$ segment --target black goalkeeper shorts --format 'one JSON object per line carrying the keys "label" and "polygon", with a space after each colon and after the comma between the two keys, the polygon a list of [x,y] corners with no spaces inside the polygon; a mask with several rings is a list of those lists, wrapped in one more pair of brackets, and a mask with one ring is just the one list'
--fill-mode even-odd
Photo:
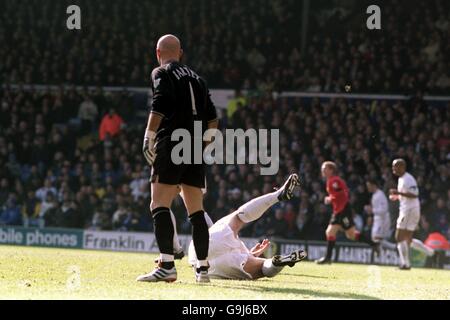
{"label": "black goalkeeper shorts", "polygon": [[345,208],[340,213],[336,214],[332,214],[329,224],[332,225],[340,225],[345,230],[347,230],[355,226],[354,220],[353,220],[351,207],[348,203]]}
{"label": "black goalkeeper shorts", "polygon": [[171,152],[172,148],[166,143],[160,143],[157,148],[155,161],[152,168],[152,172],[150,182],[153,183],[157,182],[165,184],[174,185],[184,184],[195,187],[201,188],[205,187],[205,164],[174,164],[171,158]]}

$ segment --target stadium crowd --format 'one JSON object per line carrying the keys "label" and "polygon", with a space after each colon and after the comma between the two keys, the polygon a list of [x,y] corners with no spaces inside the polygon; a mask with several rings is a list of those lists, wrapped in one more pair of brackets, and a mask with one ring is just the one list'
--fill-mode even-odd
{"label": "stadium crowd", "polygon": [[[338,99],[331,100],[274,98],[269,94],[245,97],[232,112],[222,112],[221,128],[280,128],[280,171],[275,176],[260,176],[258,165],[213,165],[209,167],[205,207],[214,221],[231,212],[247,200],[267,192],[280,185],[289,172],[299,172],[303,186],[298,198],[284,204],[278,204],[263,218],[244,229],[244,235],[259,237],[265,236],[304,239],[323,239],[331,208],[323,204],[325,193],[324,181],[320,178],[320,163],[331,158],[338,164],[340,173],[350,187],[353,212],[358,229],[366,232],[370,230],[371,220],[363,209],[370,199],[365,187],[365,180],[370,177],[378,181],[384,190],[395,187],[396,183],[390,168],[392,159],[399,156],[407,159],[410,171],[416,176],[420,189],[423,215],[419,237],[436,230],[450,237],[450,126],[446,119],[450,119],[450,105],[438,106],[425,102],[420,96],[404,101],[361,101]],[[5,88],[0,91],[1,110],[0,129],[0,225],[14,225],[144,231],[153,230],[148,208],[150,199],[148,182],[149,170],[141,153],[142,136],[145,120],[134,119],[132,97],[126,92],[103,92],[101,88],[91,92],[70,87],[44,91]],[[181,202],[178,198],[173,207],[181,234],[189,231],[190,226]],[[391,214],[393,221],[398,213],[392,202]]]}
{"label": "stadium crowd", "polygon": [[[215,221],[251,198],[273,190],[290,172],[299,172],[304,183],[299,197],[289,203],[277,205],[262,219],[248,226],[243,232],[246,236],[323,239],[331,208],[323,204],[325,193],[324,183],[320,177],[320,162],[333,158],[350,188],[355,220],[359,230],[369,232],[372,221],[363,208],[370,198],[364,183],[367,178],[376,179],[385,191],[397,184],[389,168],[393,157],[405,157],[420,187],[423,214],[419,238],[436,230],[450,238],[450,103],[445,106],[423,101],[421,94],[426,93],[440,95],[450,93],[450,35],[449,2],[444,0],[426,1],[411,0],[382,1],[382,31],[365,28],[367,1],[330,6],[326,1],[311,1],[307,38],[303,40],[300,19],[303,8],[300,0],[275,0],[262,7],[258,1],[221,0],[188,2],[177,0],[135,1],[42,0],[38,1],[4,0],[0,14],[0,83],[53,84],[67,86],[41,91],[0,87],[0,225],[14,225],[144,231],[153,230],[147,207],[150,200],[148,186],[149,169],[145,164],[141,149],[144,122],[136,111],[146,104],[125,90],[103,92],[102,86],[149,86],[150,71],[158,64],[154,55],[155,42],[161,34],[176,33],[185,45],[184,60],[208,80],[209,87],[240,88],[264,93],[241,98],[222,115],[221,128],[280,128],[280,170],[276,176],[260,176],[258,165],[214,165],[209,168],[205,208]],[[350,83],[352,92],[420,94],[408,101],[355,100],[279,99],[265,93],[290,90],[316,92],[340,92]],[[64,13],[70,4],[78,4],[82,11],[82,30],[67,31]],[[187,219],[181,202],[178,198],[173,207],[180,233],[189,233],[190,224]],[[97,87],[92,91],[75,89],[75,85]],[[390,203],[393,221],[397,213],[396,204]]]}
{"label": "stadium crowd", "polygon": [[[44,0],[38,1],[4,0],[0,16],[0,81],[7,83],[23,83],[140,86],[149,86],[150,71],[157,63],[154,54],[155,42],[161,34],[172,33],[179,35],[185,47],[185,62],[193,67],[209,81],[210,87],[307,91],[316,92],[341,92],[347,83],[351,83],[353,92],[411,93],[419,89],[430,94],[444,94],[450,91],[450,41],[449,2],[444,0],[429,1],[409,0],[379,2],[382,7],[382,31],[366,29],[366,9],[371,1],[358,1],[348,6],[336,2],[331,8],[328,1],[311,1],[307,37],[302,39],[302,2],[295,0],[277,0],[261,5],[259,1],[222,0],[189,2],[180,0],[132,1],[109,0],[105,1],[58,1]],[[82,30],[69,31],[66,27],[66,6],[78,3],[82,14]]]}

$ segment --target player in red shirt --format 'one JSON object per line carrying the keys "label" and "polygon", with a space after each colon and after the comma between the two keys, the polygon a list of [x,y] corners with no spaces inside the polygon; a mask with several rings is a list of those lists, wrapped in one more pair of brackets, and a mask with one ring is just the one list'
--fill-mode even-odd
{"label": "player in red shirt", "polygon": [[337,172],[336,163],[329,161],[323,163],[321,168],[322,176],[327,179],[326,185],[326,189],[329,195],[324,199],[326,204],[332,204],[333,212],[328,226],[326,230],[327,246],[327,251],[325,256],[317,260],[316,263],[320,264],[331,263],[332,259],[332,253],[336,239],[336,235],[340,230],[344,230],[347,238],[351,240],[362,241],[368,243],[373,246],[376,245],[357,230],[356,230],[352,215],[352,211],[349,202],[349,190],[344,180],[337,176]]}

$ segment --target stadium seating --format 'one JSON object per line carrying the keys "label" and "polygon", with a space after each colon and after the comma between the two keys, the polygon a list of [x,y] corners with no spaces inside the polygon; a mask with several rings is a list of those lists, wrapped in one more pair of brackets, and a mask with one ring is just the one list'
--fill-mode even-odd
{"label": "stadium seating", "polygon": [[[449,2],[444,0],[428,1],[407,0],[383,1],[382,25],[386,32],[382,34],[361,27],[367,16],[364,10],[371,1],[358,1],[350,6],[329,6],[326,1],[313,1],[306,39],[302,37],[300,18],[303,9],[300,0],[274,0],[267,6],[260,6],[257,1],[224,0],[187,2],[179,0],[136,1],[77,1],[82,11],[82,29],[68,32],[60,15],[72,1],[41,1],[3,0],[0,15],[0,83],[5,84],[0,90],[0,224],[12,223],[25,225],[149,231],[152,227],[148,214],[148,169],[140,152],[144,121],[140,121],[138,111],[146,110],[146,99],[138,99],[126,90],[117,91],[103,90],[103,86],[148,87],[150,72],[157,64],[154,52],[155,42],[162,33],[175,33],[181,38],[185,53],[184,60],[205,77],[212,88],[236,88],[268,92],[295,91],[340,93],[351,83],[351,93],[406,94],[416,97],[409,100],[275,99],[269,94],[256,94],[235,104],[222,119],[222,126],[245,128],[281,128],[280,171],[276,176],[259,176],[254,166],[211,166],[208,175],[209,191],[205,200],[206,208],[215,221],[246,200],[272,190],[291,172],[299,172],[304,185],[300,198],[287,206],[275,207],[267,217],[244,230],[244,235],[260,236],[266,234],[296,238],[321,239],[331,211],[322,201],[325,192],[318,168],[321,161],[334,158],[351,189],[354,212],[358,228],[368,232],[370,225],[363,208],[370,198],[363,185],[366,177],[378,179],[385,190],[395,186],[389,163],[395,155],[405,157],[419,182],[424,215],[421,224],[422,239],[433,229],[449,236],[450,204],[450,135],[448,102],[424,101],[421,94],[444,95],[450,93],[450,41]],[[99,129],[102,118],[109,110],[119,116],[111,136],[103,126],[99,140]],[[66,85],[46,90],[11,89],[8,84]],[[174,205],[181,232],[187,232],[190,227],[180,203]],[[97,87],[93,92],[75,89],[74,85]]]}
{"label": "stadium seating", "polygon": [[257,1],[196,1],[196,5],[180,0],[158,1],[78,1],[82,14],[82,29],[68,32],[61,14],[71,2],[46,0],[36,1],[4,0],[0,16],[0,61],[0,81],[8,83],[21,83],[140,86],[148,86],[150,73],[157,63],[154,52],[156,38],[165,33],[175,33],[181,38],[185,51],[185,62],[191,65],[208,80],[210,87],[221,88],[270,88],[280,90],[341,92],[348,83],[352,83],[352,92],[381,92],[410,93],[419,89],[432,94],[446,94],[450,90],[449,63],[450,50],[449,37],[449,2],[444,0],[430,1],[407,0],[395,1],[383,1],[382,23],[383,33],[367,30],[365,26],[366,10],[371,1],[358,1],[349,7],[344,4],[330,6],[328,1],[311,1],[312,13],[308,17],[308,38],[302,39],[302,1],[277,0],[264,7]]}
{"label": "stadium seating", "polygon": [[[208,192],[205,201],[206,208],[215,221],[230,212],[246,200],[272,190],[291,172],[299,172],[304,186],[300,197],[287,205],[277,206],[262,220],[245,229],[244,234],[255,236],[269,235],[297,238],[322,239],[331,209],[322,203],[325,190],[320,174],[320,163],[326,159],[335,159],[351,190],[355,219],[360,230],[368,231],[370,226],[363,207],[369,200],[364,184],[367,177],[378,179],[385,190],[396,185],[390,170],[390,162],[395,155],[405,157],[418,180],[423,205],[422,236],[435,229],[448,235],[450,200],[450,130],[448,121],[450,105],[425,101],[419,97],[408,100],[383,101],[379,100],[313,99],[285,98],[273,99],[266,95],[249,97],[230,117],[221,119],[230,128],[280,128],[280,172],[274,176],[260,176],[256,166],[244,165],[211,166],[208,175]],[[148,213],[148,169],[141,154],[143,121],[134,121],[127,111],[134,106],[127,92],[104,92],[99,89],[91,94],[93,103],[98,109],[98,116],[87,134],[78,118],[77,110],[87,98],[85,90],[78,92],[72,88],[43,91],[16,90],[5,88],[0,91],[2,110],[0,137],[0,207],[14,203],[23,212],[23,224],[85,228],[147,231],[152,229]],[[98,130],[102,116],[111,108],[115,108],[126,124],[117,135],[100,140]],[[180,232],[188,232],[190,225],[186,220],[183,207],[178,200],[173,208],[177,216]],[[394,219],[397,210],[393,207],[391,213]]]}

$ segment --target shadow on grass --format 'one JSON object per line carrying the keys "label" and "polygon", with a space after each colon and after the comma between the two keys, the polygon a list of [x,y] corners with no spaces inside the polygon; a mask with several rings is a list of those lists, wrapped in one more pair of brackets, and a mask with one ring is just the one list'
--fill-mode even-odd
{"label": "shadow on grass", "polygon": [[301,295],[305,295],[317,298],[342,299],[351,299],[374,300],[380,300],[380,298],[372,296],[361,294],[346,292],[334,292],[318,290],[305,289],[288,287],[289,288],[281,288],[261,286],[256,285],[252,284],[247,284],[240,281],[232,281],[234,282],[229,284],[231,285],[215,283],[214,286],[219,287],[231,289],[250,290],[255,291],[271,293],[292,294]]}
{"label": "shadow on grass", "polygon": [[303,274],[286,273],[282,273],[281,275],[293,276],[297,277],[301,277],[316,278],[324,279],[328,279],[331,277],[323,276],[318,276]]}

